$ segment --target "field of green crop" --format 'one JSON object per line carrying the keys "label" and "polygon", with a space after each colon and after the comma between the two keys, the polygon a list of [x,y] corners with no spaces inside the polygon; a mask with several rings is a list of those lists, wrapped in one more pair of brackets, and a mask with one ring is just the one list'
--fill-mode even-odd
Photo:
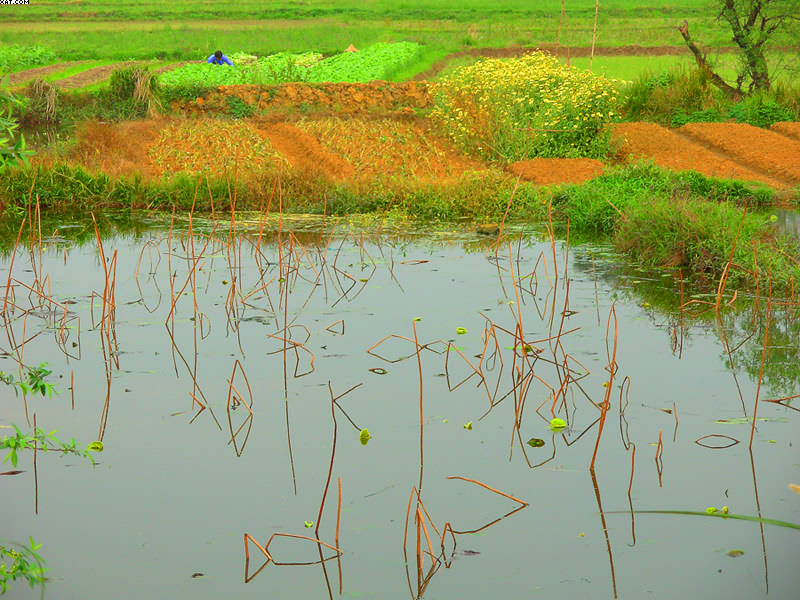
{"label": "field of green crop", "polygon": [[[561,26],[561,0],[497,0],[489,3],[484,0],[405,0],[402,4],[389,0],[358,1],[309,0],[299,3],[248,0],[222,5],[205,1],[131,0],[122,4],[108,0],[84,0],[80,2],[53,0],[24,6],[4,6],[0,34],[0,43],[44,44],[65,60],[92,59],[201,59],[218,48],[230,53],[237,50],[261,56],[284,52],[300,53],[314,51],[330,54],[344,50],[351,42],[360,48],[380,42],[412,41],[426,46],[428,62],[449,52],[472,47],[532,46],[560,42],[583,47],[591,45],[595,0],[566,0],[566,28]],[[730,45],[730,34],[703,2],[692,0],[605,0],[600,3],[597,44],[603,46],[637,45],[654,46],[683,44],[676,25],[685,18],[691,22],[693,36],[706,46]]]}
{"label": "field of green crop", "polygon": [[40,45],[26,46],[15,44],[11,45],[6,45],[0,48],[0,74],[34,67],[49,64],[54,62],[58,59],[56,55],[50,48]]}
{"label": "field of green crop", "polygon": [[368,82],[374,80],[387,80],[415,59],[420,51],[420,45],[409,42],[379,43],[351,53],[341,53],[325,59],[318,53],[306,53],[302,54],[280,53],[264,57],[235,53],[229,56],[236,66],[232,67],[205,64],[188,64],[159,76],[160,83],[166,87],[190,85],[276,84],[286,82]]}

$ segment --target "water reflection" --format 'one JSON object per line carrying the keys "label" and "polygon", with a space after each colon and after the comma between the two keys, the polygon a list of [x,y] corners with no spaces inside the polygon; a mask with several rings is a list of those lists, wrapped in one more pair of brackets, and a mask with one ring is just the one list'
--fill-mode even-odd
{"label": "water reflection", "polygon": [[[496,593],[517,597],[540,585],[543,595],[579,595],[585,578],[604,595],[634,597],[647,588],[672,596],[691,594],[696,579],[717,566],[713,548],[748,545],[743,561],[761,560],[764,582],[752,595],[767,593],[767,549],[782,559],[796,542],[784,528],[716,529],[721,520],[690,521],[699,504],[731,504],[731,514],[798,522],[800,513],[790,502],[786,468],[758,472],[756,454],[772,466],[797,463],[790,430],[798,384],[798,306],[794,299],[706,295],[678,272],[651,272],[626,269],[606,246],[585,244],[571,249],[547,230],[531,235],[518,228],[502,240],[458,229],[432,234],[352,227],[346,222],[317,219],[311,225],[257,216],[239,222],[208,219],[162,220],[132,236],[111,236],[100,223],[79,245],[22,225],[22,241],[3,259],[3,370],[20,375],[45,360],[70,382],[71,402],[10,397],[7,421],[27,425],[30,413],[83,441],[104,441],[107,469],[54,469],[35,480],[52,490],[41,499],[39,518],[26,504],[26,476],[8,477],[12,511],[20,515],[7,534],[21,540],[42,526],[46,557],[59,578],[52,583],[54,596],[113,596],[120,580],[139,595],[152,585],[197,597],[369,594],[385,597],[466,597]],[[84,531],[90,546],[103,547],[108,524],[141,538],[141,548],[126,545],[97,558],[103,569],[87,573],[86,548],[75,548],[76,526],[92,512]],[[193,574],[203,561],[216,566],[216,585],[188,590],[188,579],[175,581],[176,568]],[[794,569],[773,559],[768,585],[789,593]],[[688,571],[688,577],[662,579],[641,566],[657,562],[665,572]],[[684,513],[659,521],[635,517],[660,508]],[[616,510],[628,506],[631,532],[616,528]],[[164,565],[151,565],[148,544],[166,548]],[[322,581],[283,567],[290,565],[321,569]],[[118,562],[147,577],[126,580]],[[743,586],[743,574],[728,574],[725,585]],[[704,445],[700,441],[724,438],[740,443]],[[338,586],[327,571],[336,559]]]}

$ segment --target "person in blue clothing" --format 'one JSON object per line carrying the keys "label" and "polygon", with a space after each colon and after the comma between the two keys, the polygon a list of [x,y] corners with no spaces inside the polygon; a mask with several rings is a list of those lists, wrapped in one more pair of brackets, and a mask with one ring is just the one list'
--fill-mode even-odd
{"label": "person in blue clothing", "polygon": [[233,62],[218,49],[214,54],[210,55],[207,60],[207,63],[219,65],[226,64],[231,66],[235,66]]}

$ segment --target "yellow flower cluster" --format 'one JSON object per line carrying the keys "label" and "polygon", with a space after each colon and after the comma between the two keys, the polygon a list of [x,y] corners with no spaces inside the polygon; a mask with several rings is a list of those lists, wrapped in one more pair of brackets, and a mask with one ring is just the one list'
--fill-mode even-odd
{"label": "yellow flower cluster", "polygon": [[452,139],[461,146],[484,155],[511,160],[546,154],[579,155],[587,149],[606,123],[615,117],[618,82],[564,65],[549,54],[534,52],[515,59],[487,59],[463,68],[434,86],[436,101],[432,116]]}

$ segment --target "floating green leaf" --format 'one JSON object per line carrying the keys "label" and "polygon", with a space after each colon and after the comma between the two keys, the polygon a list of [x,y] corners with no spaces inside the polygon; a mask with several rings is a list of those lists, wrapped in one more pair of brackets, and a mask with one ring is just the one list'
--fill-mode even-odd
{"label": "floating green leaf", "polygon": [[717,508],[712,506],[707,508],[706,511],[707,514],[713,514],[718,512],[718,510]]}
{"label": "floating green leaf", "polygon": [[464,429],[468,430],[472,430],[473,426],[473,422],[472,421],[468,421],[470,422],[465,423],[463,427]]}
{"label": "floating green leaf", "polygon": [[420,317],[415,317],[414,320],[415,322],[419,322],[423,319]]}
{"label": "floating green leaf", "polygon": [[373,368],[369,369],[369,371],[375,374],[381,375],[385,375],[388,371],[386,369],[378,367],[379,368]]}
{"label": "floating green leaf", "polygon": [[733,549],[729,551],[728,550],[727,555],[734,558],[744,555],[744,551],[741,549]]}
{"label": "floating green leaf", "polygon": [[458,335],[462,335],[467,333],[467,329],[463,327],[457,327],[456,330],[456,332]]}
{"label": "floating green leaf", "polygon": [[539,438],[532,438],[526,443],[530,446],[535,448],[538,447],[543,447],[545,444],[544,440],[543,440]]}
{"label": "floating green leaf", "polygon": [[102,452],[104,448],[104,444],[100,441],[96,441],[89,444],[87,449],[90,451],[98,452]]}
{"label": "floating green leaf", "polygon": [[313,527],[314,523],[313,521],[304,521],[304,525],[306,528],[310,528]]}
{"label": "floating green leaf", "polygon": [[367,445],[372,436],[370,434],[369,430],[365,428],[361,430],[359,437],[360,441],[362,445]]}
{"label": "floating green leaf", "polygon": [[555,431],[564,429],[567,425],[566,421],[560,418],[553,418],[550,422],[550,428]]}

